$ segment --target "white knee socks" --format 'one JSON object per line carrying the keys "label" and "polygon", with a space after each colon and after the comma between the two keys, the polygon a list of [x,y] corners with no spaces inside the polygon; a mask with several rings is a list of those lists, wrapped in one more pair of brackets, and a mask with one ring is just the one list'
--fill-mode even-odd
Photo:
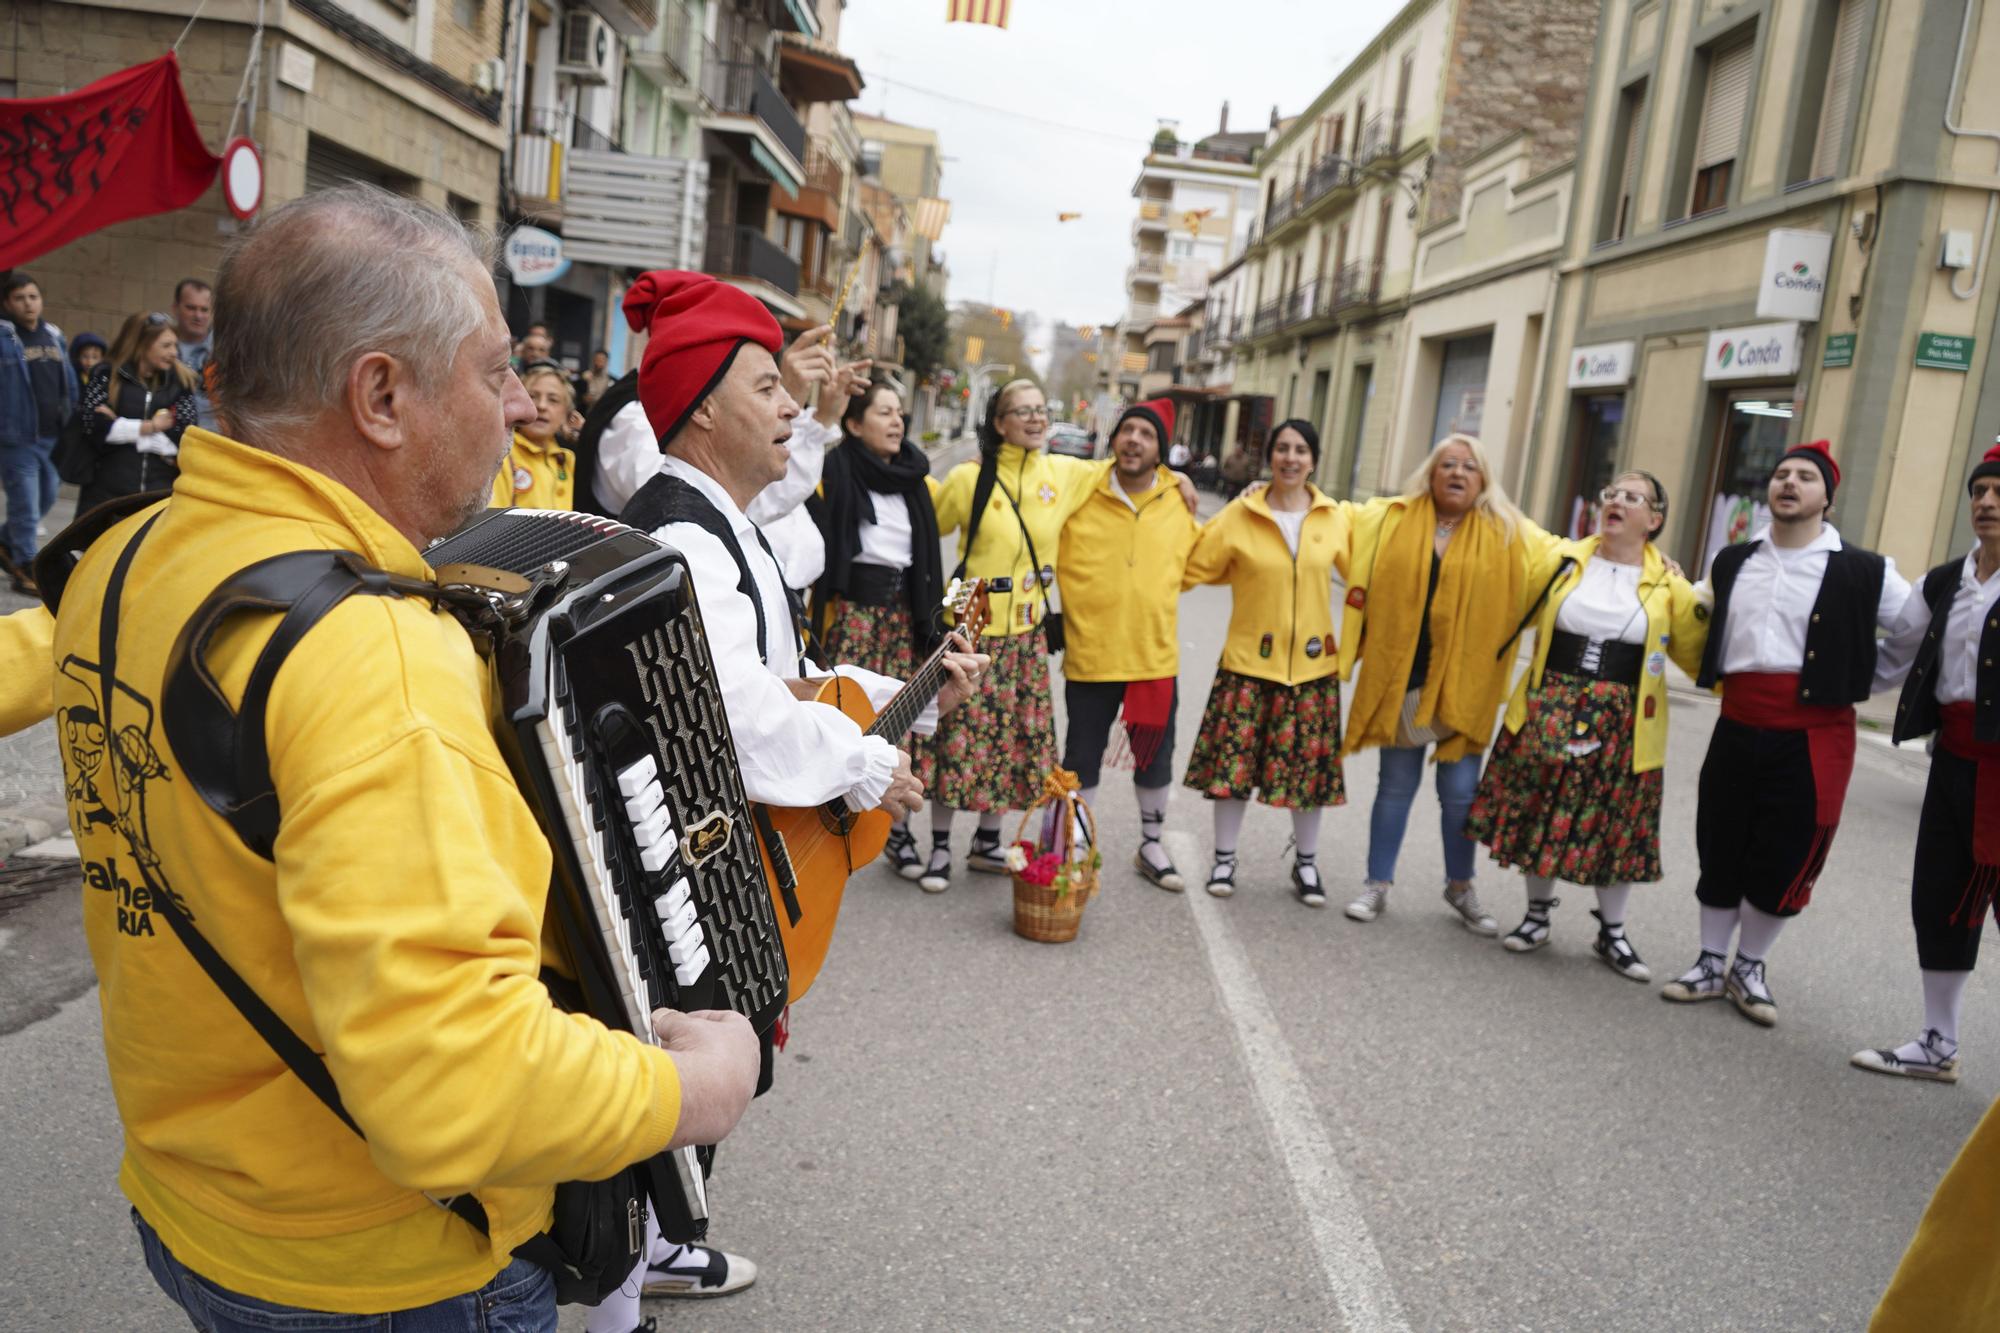
{"label": "white knee socks", "polygon": [[1171,787],[1162,786],[1157,788],[1135,787],[1135,798],[1140,813],[1141,829],[1140,853],[1155,870],[1165,870],[1172,864],[1160,839],[1164,831],[1164,821],[1171,794]]}
{"label": "white knee socks", "polygon": [[1958,1039],[1958,1027],[1964,991],[1971,975],[1970,971],[1948,971],[1925,969],[1922,974],[1925,1003],[1925,1029],[1934,1029],[1955,1046]]}
{"label": "white knee socks", "polygon": [[1233,799],[1220,799],[1211,802],[1213,808],[1214,848],[1218,859],[1235,852],[1249,804],[1247,800]]}
{"label": "white knee socks", "polygon": [[1596,889],[1599,918],[1607,933],[1615,938],[1622,936],[1631,890],[1630,883],[1620,883]]}
{"label": "white knee socks", "polygon": [[649,1208],[647,1223],[646,1241],[642,1259],[622,1286],[603,1301],[589,1310],[585,1325],[586,1333],[630,1333],[640,1326],[641,1291],[649,1264],[660,1261],[662,1248],[671,1249],[662,1239]]}
{"label": "white knee socks", "polygon": [[1725,909],[1702,905],[1700,909],[1701,948],[1705,952],[1714,954],[1726,960],[1729,956],[1742,912],[1741,908]]}
{"label": "white knee socks", "polygon": [[1742,904],[1740,931],[1738,946],[1738,958],[1753,961],[1764,961],[1789,918],[1775,916],[1764,912],[1747,903]]}

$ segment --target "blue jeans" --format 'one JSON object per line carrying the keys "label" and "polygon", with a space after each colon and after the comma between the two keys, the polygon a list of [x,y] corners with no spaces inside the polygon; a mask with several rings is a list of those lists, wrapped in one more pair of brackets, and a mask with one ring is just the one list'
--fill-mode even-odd
{"label": "blue jeans", "polygon": [[[1391,883],[1425,761],[1426,747],[1383,747],[1380,752],[1380,777],[1371,814],[1367,877],[1372,882]],[[1455,762],[1436,764],[1436,786],[1441,808],[1440,830],[1448,879],[1469,882],[1474,877],[1475,845],[1462,831],[1474,800],[1480,776],[1482,757],[1475,752]]]}
{"label": "blue jeans", "polygon": [[150,1270],[161,1289],[187,1313],[194,1327],[202,1333],[270,1333],[285,1330],[307,1333],[557,1333],[557,1304],[553,1279],[545,1269],[518,1258],[482,1288],[419,1308],[378,1315],[345,1315],[319,1312],[267,1302],[230,1291],[192,1272],[173,1255],[135,1209],[132,1214]]}
{"label": "blue jeans", "polygon": [[55,441],[52,437],[23,444],[0,444],[0,483],[4,483],[6,503],[6,521],[0,535],[15,561],[25,566],[32,560],[38,549],[37,526],[42,516],[54,506],[60,482],[52,458]]}

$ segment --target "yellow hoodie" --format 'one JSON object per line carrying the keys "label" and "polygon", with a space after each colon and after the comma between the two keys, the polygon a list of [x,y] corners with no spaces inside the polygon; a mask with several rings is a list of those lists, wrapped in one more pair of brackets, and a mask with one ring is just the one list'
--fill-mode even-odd
{"label": "yellow hoodie", "polygon": [[1034,575],[1028,543],[1013,509],[1018,505],[1043,566],[1053,566],[1058,556],[1062,528],[1110,466],[1109,460],[1089,461],[1001,444],[995,486],[979,526],[977,544],[968,557],[964,534],[980,468],[976,460],[954,466],[943,483],[930,483],[940,535],[959,530],[958,555],[967,562],[967,576],[978,578],[1010,577],[1015,591],[992,594],[986,638],[1025,633],[1041,622],[1048,592]]}
{"label": "yellow hoodie", "polygon": [[501,508],[569,509],[573,508],[575,453],[552,440],[545,446],[516,431],[508,458],[495,478],[492,503]]}
{"label": "yellow hoodie", "polygon": [[1184,587],[1225,582],[1231,586],[1232,614],[1220,666],[1232,672],[1291,686],[1324,678],[1338,669],[1331,604],[1332,573],[1347,551],[1349,521],[1346,508],[1309,485],[1312,501],[1303,519],[1298,552],[1295,556],[1267,503],[1265,491],[1237,498],[1205,525],[1185,568]]}
{"label": "yellow hoodie", "polygon": [[[55,698],[69,809],[84,869],[83,914],[99,984],[107,1063],[126,1143],[120,1186],[177,1257],[210,1281],[263,1300],[355,1314],[429,1304],[489,1282],[521,1241],[547,1225],[554,1182],[598,1177],[665,1148],[680,1112],[678,1074],[666,1052],[554,1008],[539,976],[551,851],[500,755],[488,722],[487,673],[464,628],[422,601],[357,595],[334,610],[287,659],[268,700],[269,762],[283,816],[272,862],[257,858],[191,788],[158,713],[168,653],[196,607],[221,581],[252,562],[294,549],[349,549],[394,574],[429,576],[419,552],[352,492],[321,474],[197,428],[186,432],[173,498],[117,525],[91,548],[68,583],[54,632]],[[156,883],[178,894],[211,944],[326,1062],[366,1143],[336,1119],[274,1055],[152,910]],[[125,585],[109,743],[104,728],[98,623],[107,579],[118,555],[150,514],[159,513]],[[242,615],[225,624],[206,656],[227,697],[237,700],[275,618]],[[474,1190],[491,1220],[490,1242],[424,1197]]]}
{"label": "yellow hoodie", "polygon": [[1184,567],[1201,529],[1183,501],[1174,474],[1158,467],[1151,490],[1129,499],[1113,470],[1106,471],[1062,529],[1058,567],[1066,633],[1063,673],[1067,679],[1083,681],[1155,680],[1178,675],[1178,613]]}
{"label": "yellow hoodie", "polygon": [[[1667,742],[1667,696],[1665,662],[1670,658],[1690,675],[1697,674],[1706,641],[1708,622],[1705,600],[1686,579],[1671,572],[1650,542],[1645,548],[1638,592],[1646,613],[1645,664],[1641,674],[1634,717],[1634,773],[1644,773],[1664,766]],[[1529,575],[1528,596],[1539,597],[1544,587],[1551,589],[1533,625],[1536,641],[1532,662],[1517,681],[1504,718],[1507,731],[1517,734],[1526,721],[1529,693],[1540,688],[1560,607],[1577,588],[1600,540],[1594,536],[1578,541],[1561,541],[1541,556]]]}
{"label": "yellow hoodie", "polygon": [[52,715],[51,688],[52,663],[49,651],[54,622],[42,606],[34,606],[0,618],[0,736],[10,735]]}

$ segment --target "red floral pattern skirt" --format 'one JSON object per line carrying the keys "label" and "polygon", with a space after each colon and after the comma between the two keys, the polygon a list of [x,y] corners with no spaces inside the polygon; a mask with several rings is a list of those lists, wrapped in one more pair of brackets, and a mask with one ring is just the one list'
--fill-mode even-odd
{"label": "red floral pattern skirt", "polygon": [[1219,669],[1212,687],[1183,784],[1210,799],[1257,799],[1272,807],[1307,809],[1345,804],[1346,797],[1341,757],[1341,713],[1339,677],[1332,675],[1292,687]]}
{"label": "red floral pattern skirt", "polygon": [[[916,651],[908,605],[878,606],[860,605],[836,598],[831,604],[827,628],[822,643],[824,660],[833,665],[852,665],[906,682],[915,674],[922,661]],[[924,784],[928,798],[935,781],[935,761],[932,751],[932,738],[910,733],[897,744],[911,755],[913,774]]]}
{"label": "red floral pattern skirt", "polygon": [[[1466,836],[1487,846],[1496,862],[1530,875],[1592,887],[1662,879],[1658,837],[1664,770],[1633,773],[1634,688],[1625,684],[1549,672],[1528,701],[1526,717],[1518,734],[1501,728],[1465,827]],[[1593,742],[1598,746],[1583,755],[1571,750]]]}
{"label": "red floral pattern skirt", "polygon": [[979,811],[1025,810],[1040,796],[1046,775],[1058,764],[1048,661],[1042,632],[1038,626],[1023,633],[982,638],[978,648],[994,659],[979,692],[941,720],[931,747],[937,763],[935,788],[928,795],[952,808]]}

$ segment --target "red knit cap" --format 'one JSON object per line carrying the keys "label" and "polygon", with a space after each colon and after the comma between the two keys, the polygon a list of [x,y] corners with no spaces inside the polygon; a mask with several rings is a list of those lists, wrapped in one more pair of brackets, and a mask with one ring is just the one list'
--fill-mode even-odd
{"label": "red knit cap", "polygon": [[1968,492],[1973,483],[1984,477],[2000,477],[2000,442],[1988,449],[1980,462],[1976,465],[1968,479]]}
{"label": "red knit cap", "polygon": [[631,329],[650,331],[639,372],[639,398],[648,419],[663,447],[676,434],[691,413],[716,386],[742,342],[756,342],[776,357],[782,346],[782,332],[776,320],[756,298],[707,274],[665,270],[643,273],[628,290],[622,306]]}
{"label": "red knit cap", "polygon": [[1830,440],[1818,440],[1792,447],[1781,456],[1780,463],[1795,458],[1803,458],[1816,464],[1822,472],[1829,498],[1838,487],[1841,477],[1840,470],[1832,455]]}
{"label": "red knit cap", "polygon": [[1149,421],[1155,428],[1160,446],[1164,450],[1171,437],[1175,419],[1173,402],[1166,398],[1158,398],[1133,404],[1122,412],[1112,432],[1114,438],[1117,430],[1128,418],[1140,416]]}

